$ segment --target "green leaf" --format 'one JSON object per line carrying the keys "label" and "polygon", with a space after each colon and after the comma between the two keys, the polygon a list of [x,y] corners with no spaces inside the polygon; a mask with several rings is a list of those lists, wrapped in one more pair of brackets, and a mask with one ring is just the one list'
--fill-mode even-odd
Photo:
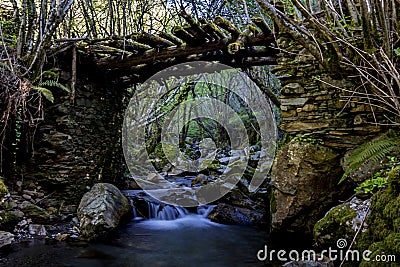
{"label": "green leaf", "polygon": [[346,171],[343,175],[339,182],[339,184],[346,180],[351,172],[359,168],[363,163],[370,162],[378,162],[385,158],[394,148],[398,146],[400,142],[398,138],[386,138],[384,139],[371,141],[364,144],[355,149],[352,155],[345,161],[345,165],[349,166]]}
{"label": "green leaf", "polygon": [[41,92],[44,97],[48,100],[53,103],[54,101],[54,97],[52,93],[49,89],[42,87],[38,86],[34,86],[36,87],[33,87],[33,89]]}
{"label": "green leaf", "polygon": [[397,49],[394,49],[395,54],[400,57],[400,48],[395,48]]}
{"label": "green leaf", "polygon": [[70,89],[64,85],[55,80],[48,80],[43,82],[42,82],[38,85],[41,87],[55,87],[63,90],[69,93],[70,93]]}

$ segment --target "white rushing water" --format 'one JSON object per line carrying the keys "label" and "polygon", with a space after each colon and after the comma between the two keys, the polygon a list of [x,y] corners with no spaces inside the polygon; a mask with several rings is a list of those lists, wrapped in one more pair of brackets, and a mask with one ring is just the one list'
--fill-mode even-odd
{"label": "white rushing water", "polygon": [[[166,205],[158,203],[148,202],[148,209],[149,219],[144,221],[142,217],[135,217],[135,220],[141,220],[139,223],[141,227],[156,230],[169,230],[188,227],[193,228],[199,228],[213,226],[218,226],[223,227],[223,225],[216,223],[210,221],[207,217],[208,215],[214,207],[214,205],[204,205],[197,208],[197,213],[191,213],[183,207],[178,206]],[[134,214],[138,214],[137,213],[134,208]]]}

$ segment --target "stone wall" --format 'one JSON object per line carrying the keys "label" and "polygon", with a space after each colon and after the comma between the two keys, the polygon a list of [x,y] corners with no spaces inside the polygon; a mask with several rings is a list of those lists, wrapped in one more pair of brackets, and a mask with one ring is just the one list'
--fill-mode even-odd
{"label": "stone wall", "polygon": [[344,148],[353,147],[364,142],[383,130],[380,126],[376,126],[371,123],[374,119],[369,107],[362,104],[350,103],[346,103],[343,96],[349,93],[344,90],[351,90],[359,86],[355,81],[348,77],[347,73],[339,74],[341,77],[334,77],[329,76],[319,63],[302,46],[297,44],[288,37],[282,35],[278,41],[278,46],[283,50],[278,56],[278,65],[273,67],[272,71],[277,75],[281,82],[281,97],[282,123],[279,127],[286,132],[296,134],[308,134],[313,138],[320,139],[328,146],[340,148]]}
{"label": "stone wall", "polygon": [[[121,183],[123,178],[121,141],[121,128],[124,109],[123,104],[123,94],[116,89],[113,84],[97,83],[95,79],[87,80],[81,79],[78,83],[74,105],[70,104],[69,95],[65,92],[52,89],[55,99],[55,103],[45,102],[44,121],[40,123],[34,135],[33,155],[21,155],[26,158],[20,159],[21,168],[25,174],[24,180],[34,182],[50,194],[54,193],[53,197],[64,200],[73,204],[79,204],[80,199],[87,188],[97,182],[111,182],[115,184]],[[69,82],[69,73],[64,73],[65,83]]]}
{"label": "stone wall", "polygon": [[[278,64],[270,69],[276,74],[281,82],[281,107],[282,121],[279,126],[281,130],[296,137],[290,142],[284,145],[277,154],[272,170],[271,181],[273,188],[271,196],[271,231],[276,233],[291,232],[310,234],[315,223],[322,218],[326,211],[341,200],[345,200],[354,193],[349,183],[338,184],[343,172],[340,162],[345,152],[371,139],[384,131],[383,127],[375,125],[373,115],[369,107],[363,104],[347,103],[344,96],[359,86],[356,80],[349,77],[350,73],[339,73],[334,76],[328,74],[308,51],[287,36],[281,35],[277,43],[282,50],[278,57]],[[380,119],[381,114],[375,110],[375,115]]]}

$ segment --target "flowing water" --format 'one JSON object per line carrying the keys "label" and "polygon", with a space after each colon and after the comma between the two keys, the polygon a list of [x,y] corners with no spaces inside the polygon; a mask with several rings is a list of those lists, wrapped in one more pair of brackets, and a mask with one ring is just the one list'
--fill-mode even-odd
{"label": "flowing water", "polygon": [[37,240],[13,247],[11,252],[0,260],[0,266],[63,266],[68,267],[135,266],[143,267],[160,266],[205,266],[209,267],[228,266],[266,266],[261,262],[257,260],[257,253],[266,243],[267,233],[253,227],[230,225],[223,225],[212,222],[206,218],[212,207],[208,206],[199,207],[196,213],[191,213],[183,208],[148,202],[148,206],[151,219],[145,220],[139,217],[134,219],[105,243],[68,242],[59,242],[52,240]]}

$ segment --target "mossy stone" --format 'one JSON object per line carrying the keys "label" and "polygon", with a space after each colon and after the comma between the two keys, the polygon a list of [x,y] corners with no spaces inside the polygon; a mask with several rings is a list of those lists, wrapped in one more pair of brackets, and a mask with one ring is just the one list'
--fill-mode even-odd
{"label": "mossy stone", "polygon": [[396,167],[388,173],[388,180],[389,188],[395,192],[400,192],[400,167]]}
{"label": "mossy stone", "polygon": [[357,212],[349,207],[351,206],[347,203],[338,206],[329,211],[324,218],[316,223],[313,230],[314,238],[322,247],[328,246],[332,244],[342,237],[348,240],[351,240],[355,233],[352,229],[350,224],[352,220],[356,217]]}
{"label": "mossy stone", "polygon": [[13,231],[15,226],[19,221],[19,219],[17,215],[16,215],[11,212],[0,212],[0,230],[9,232]]}
{"label": "mossy stone", "polygon": [[[400,196],[398,188],[398,184],[399,176],[397,168],[390,172],[388,176],[389,186],[386,190],[375,194],[372,199],[371,205],[370,214],[366,221],[368,225],[367,231],[360,234],[354,247],[360,251],[368,250],[372,251],[370,258],[372,259],[378,255],[396,255],[396,257],[400,257]],[[373,262],[362,261],[360,266],[380,266]],[[384,266],[398,266],[398,263],[388,263]]]}
{"label": "mossy stone", "polygon": [[2,197],[9,193],[8,189],[4,183],[4,182],[1,178],[0,180],[0,197]]}
{"label": "mossy stone", "polygon": [[31,205],[21,209],[24,213],[27,218],[31,218],[34,223],[43,224],[48,224],[50,221],[50,215],[45,211],[34,205]]}

